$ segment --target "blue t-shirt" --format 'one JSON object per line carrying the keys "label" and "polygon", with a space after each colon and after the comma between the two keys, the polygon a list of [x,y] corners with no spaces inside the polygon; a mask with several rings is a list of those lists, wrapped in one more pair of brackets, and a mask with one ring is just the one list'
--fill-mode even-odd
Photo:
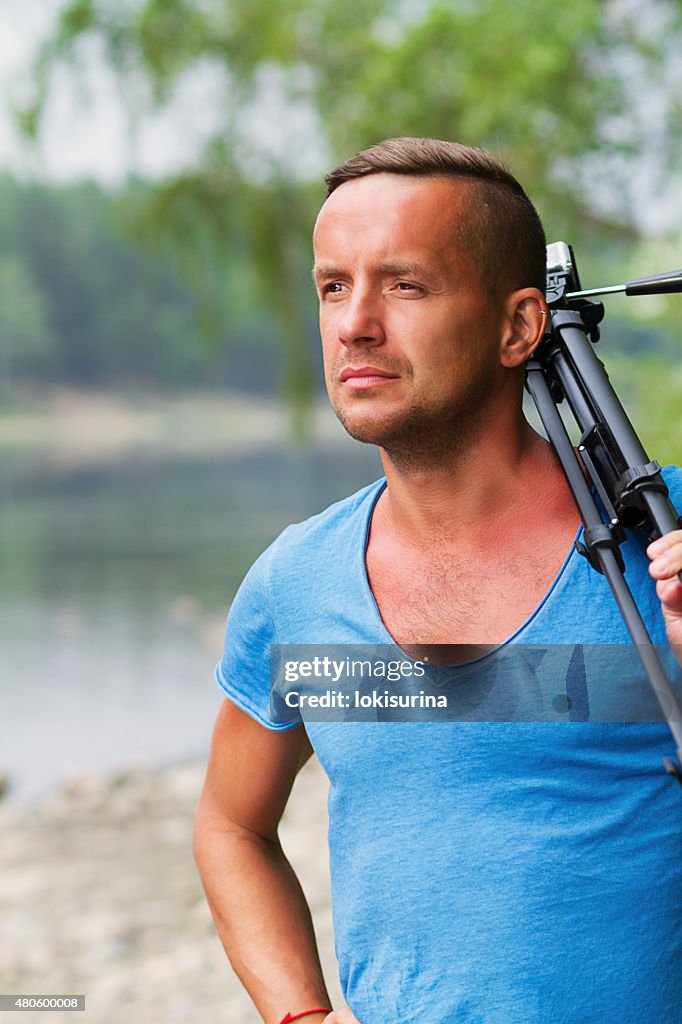
{"label": "blue t-shirt", "polygon": [[[675,746],[665,723],[592,720],[588,691],[569,709],[559,701],[551,721],[305,721],[310,740],[330,780],[329,839],[336,950],[344,996],[362,1024],[673,1024],[682,1021],[682,789],[663,772],[662,760]],[[379,481],[305,522],[288,527],[251,568],[231,607],[217,680],[229,699],[269,729],[288,728],[302,720],[295,711],[282,722],[271,709],[270,646],[286,644],[395,645],[382,621],[368,581],[364,557],[372,511],[385,482]],[[572,548],[551,588],[530,618],[486,662],[517,645],[582,645],[629,644],[628,634],[606,581]],[[642,543],[631,537],[625,546],[626,577],[657,645],[666,643],[663,622]],[[682,471],[665,470],[674,504],[682,507]],[[559,689],[576,683],[561,674]]]}

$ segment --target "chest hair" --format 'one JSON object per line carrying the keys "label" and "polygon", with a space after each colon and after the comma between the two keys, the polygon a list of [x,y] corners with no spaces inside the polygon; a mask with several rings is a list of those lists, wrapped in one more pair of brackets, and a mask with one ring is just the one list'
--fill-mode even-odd
{"label": "chest hair", "polygon": [[463,557],[462,552],[442,547],[429,553],[428,557],[415,557],[405,553],[402,558],[390,559],[368,550],[367,565],[369,579],[384,625],[399,644],[498,644],[506,639],[522,625],[540,603],[551,585],[567,553],[563,537],[561,544],[530,550],[506,552],[499,550],[484,560],[477,556]]}

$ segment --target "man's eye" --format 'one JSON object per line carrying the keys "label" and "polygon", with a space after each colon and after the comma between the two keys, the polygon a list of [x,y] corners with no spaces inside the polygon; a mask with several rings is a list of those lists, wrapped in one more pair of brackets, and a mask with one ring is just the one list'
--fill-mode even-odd
{"label": "man's eye", "polygon": [[420,286],[412,282],[401,281],[397,283],[397,289],[404,293],[418,293],[423,290]]}
{"label": "man's eye", "polygon": [[330,282],[322,287],[322,295],[333,294],[337,294],[342,291],[343,285],[339,282]]}

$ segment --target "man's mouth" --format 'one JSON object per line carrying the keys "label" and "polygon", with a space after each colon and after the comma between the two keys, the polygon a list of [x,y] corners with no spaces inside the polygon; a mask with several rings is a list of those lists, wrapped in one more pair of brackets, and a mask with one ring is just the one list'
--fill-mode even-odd
{"label": "man's mouth", "polygon": [[369,366],[355,368],[347,367],[342,370],[339,376],[339,380],[343,383],[347,384],[350,388],[357,389],[367,388],[379,385],[383,385],[392,380],[398,379],[398,375],[394,374],[382,369]]}

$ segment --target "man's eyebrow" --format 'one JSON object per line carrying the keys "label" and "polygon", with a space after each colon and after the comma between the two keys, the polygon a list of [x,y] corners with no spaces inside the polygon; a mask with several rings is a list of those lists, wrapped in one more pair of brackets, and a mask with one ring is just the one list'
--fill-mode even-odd
{"label": "man's eyebrow", "polygon": [[341,269],[332,265],[326,264],[324,265],[314,265],[311,271],[312,275],[314,281],[328,280],[343,276]]}
{"label": "man's eyebrow", "polygon": [[382,264],[377,268],[379,272],[385,275],[390,276],[411,278],[414,277],[432,283],[442,280],[437,270],[417,261],[406,261],[402,262],[387,262]]}
{"label": "man's eyebrow", "polygon": [[[440,282],[441,278],[437,271],[417,261],[407,261],[405,262],[387,262],[380,264],[376,267],[376,273],[383,275],[408,278],[415,277],[432,283]],[[343,270],[336,266],[327,264],[313,266],[312,272],[313,279],[317,282],[345,276]]]}

